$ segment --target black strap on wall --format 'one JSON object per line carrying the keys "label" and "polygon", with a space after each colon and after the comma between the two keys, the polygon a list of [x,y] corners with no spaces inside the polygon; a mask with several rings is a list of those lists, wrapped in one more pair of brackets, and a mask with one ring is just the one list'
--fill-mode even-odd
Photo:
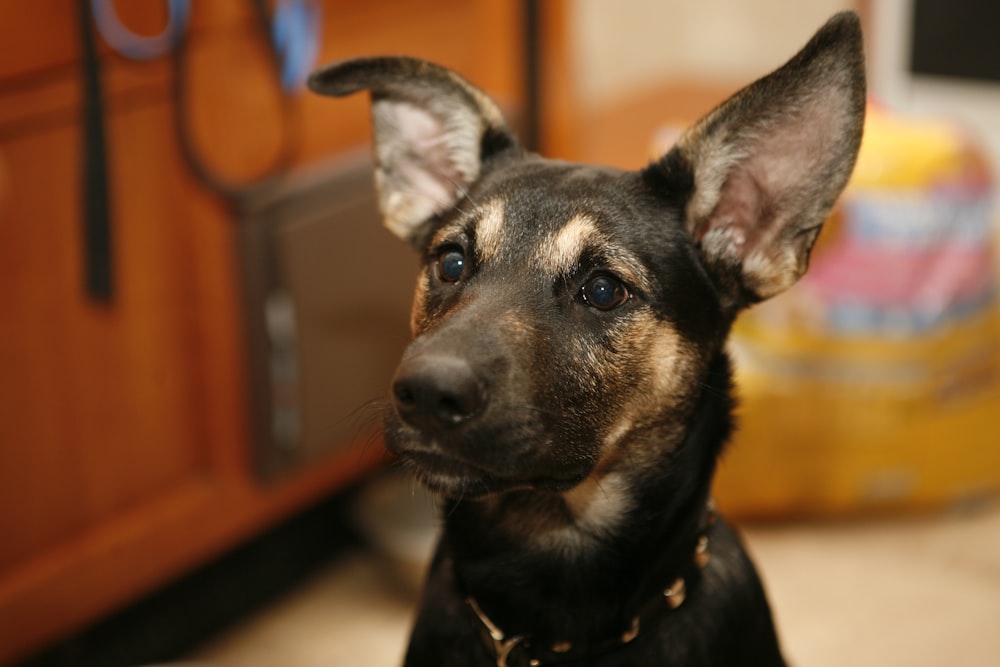
{"label": "black strap on wall", "polygon": [[81,33],[83,86],[82,122],[83,138],[81,171],[82,179],[82,212],[84,264],[84,280],[86,295],[99,302],[110,303],[114,296],[112,232],[100,66],[91,23],[89,0],[78,0]]}
{"label": "black strap on wall", "polygon": [[524,36],[524,107],[522,130],[522,143],[531,151],[541,151],[541,117],[542,107],[541,75],[542,57],[541,49],[542,21],[540,0],[524,0],[522,4]]}

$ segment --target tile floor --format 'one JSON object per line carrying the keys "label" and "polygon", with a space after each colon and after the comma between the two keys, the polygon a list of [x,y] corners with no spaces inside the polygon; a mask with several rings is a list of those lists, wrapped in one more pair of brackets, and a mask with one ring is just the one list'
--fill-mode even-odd
{"label": "tile floor", "polygon": [[[769,590],[787,657],[797,667],[853,666],[962,667],[997,667],[1000,663],[1000,506],[957,515],[870,521],[744,527],[745,538],[760,567]],[[335,564],[287,598],[204,647],[194,659],[212,667],[334,667],[342,665],[393,666],[400,662],[411,617],[413,598],[405,585],[368,552],[355,552]]]}

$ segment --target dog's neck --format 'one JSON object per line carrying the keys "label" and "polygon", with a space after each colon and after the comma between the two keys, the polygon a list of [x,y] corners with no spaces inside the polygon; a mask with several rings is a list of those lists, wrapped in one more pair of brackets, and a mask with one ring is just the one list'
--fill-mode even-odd
{"label": "dog's neck", "polygon": [[715,459],[730,431],[729,361],[721,354],[691,415],[685,440],[663,446],[662,470],[650,476],[649,470],[629,470],[626,465],[587,481],[567,492],[520,490],[476,501],[451,502],[446,508],[444,546],[453,557],[456,577],[461,587],[504,632],[558,640],[597,637],[620,631],[649,599],[670,585],[689,564],[703,527]]}
{"label": "dog's neck", "polygon": [[[613,528],[601,526],[596,536],[588,526],[576,529],[580,535],[572,535],[572,526],[555,529],[566,535],[521,544],[506,535],[487,535],[487,525],[471,531],[466,520],[480,521],[490,516],[456,508],[447,524],[446,539],[462,594],[475,601],[476,607],[508,636],[529,636],[541,643],[608,644],[607,639],[626,634],[643,609],[679,579],[690,576],[692,559],[706,530],[708,489],[698,493],[697,500],[679,507],[661,506],[663,512],[638,510],[621,515]],[[517,503],[556,502],[524,492]]]}

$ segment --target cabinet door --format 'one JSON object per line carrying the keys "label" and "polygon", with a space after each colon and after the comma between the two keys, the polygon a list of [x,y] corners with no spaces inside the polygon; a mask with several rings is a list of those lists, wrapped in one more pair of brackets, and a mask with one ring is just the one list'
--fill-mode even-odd
{"label": "cabinet door", "polygon": [[84,291],[81,224],[79,127],[71,122],[0,142],[0,401],[0,664],[5,651],[27,646],[122,604],[318,495],[373,465],[381,448],[350,449],[297,476],[295,483],[261,488],[251,473],[243,340],[232,223],[224,207],[191,182],[174,145],[169,104],[154,101],[109,113],[108,136],[116,294],[110,304],[90,300]]}
{"label": "cabinet door", "polygon": [[[203,215],[193,215],[170,140],[167,106],[148,105],[112,116],[108,126],[115,292],[111,304],[90,300],[85,292],[80,187],[80,129],[73,121],[0,143],[4,180],[0,197],[0,485],[6,502],[0,503],[0,572],[9,573],[0,583],[0,606],[30,584],[30,573],[19,576],[19,564],[44,565],[36,557],[55,544],[66,545],[65,559],[89,538],[92,526],[113,524],[205,477],[214,464],[202,375],[191,359],[204,359],[206,331],[199,319],[199,302],[211,297],[202,291],[204,262],[199,260],[196,227],[225,224],[203,206]],[[0,632],[15,632],[20,620]],[[44,608],[39,613],[63,613],[58,609]],[[115,139],[129,137],[128,147]]]}

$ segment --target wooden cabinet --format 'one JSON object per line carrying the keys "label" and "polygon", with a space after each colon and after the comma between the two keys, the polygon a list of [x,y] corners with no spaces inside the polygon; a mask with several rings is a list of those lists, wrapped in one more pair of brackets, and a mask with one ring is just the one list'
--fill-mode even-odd
{"label": "wooden cabinet", "polygon": [[[303,469],[268,485],[258,481],[252,471],[246,340],[231,208],[197,183],[179,151],[174,119],[171,60],[131,63],[101,45],[114,256],[115,295],[110,304],[88,299],[83,283],[79,26],[71,2],[14,0],[0,14],[0,216],[0,664],[11,662],[135,599],[369,470],[381,457],[380,447],[342,446]],[[323,61],[367,53],[408,53],[430,58],[459,69],[513,109],[521,102],[521,5],[503,0],[329,0],[323,6]],[[250,180],[264,170],[283,141],[277,100],[262,38],[246,0],[193,2],[187,103],[193,138],[205,161],[234,180]],[[302,142],[295,163],[301,167],[364,143],[369,133],[365,98],[337,102],[305,96],[297,101]],[[126,23],[152,32],[163,19],[160,3],[120,3]]]}

